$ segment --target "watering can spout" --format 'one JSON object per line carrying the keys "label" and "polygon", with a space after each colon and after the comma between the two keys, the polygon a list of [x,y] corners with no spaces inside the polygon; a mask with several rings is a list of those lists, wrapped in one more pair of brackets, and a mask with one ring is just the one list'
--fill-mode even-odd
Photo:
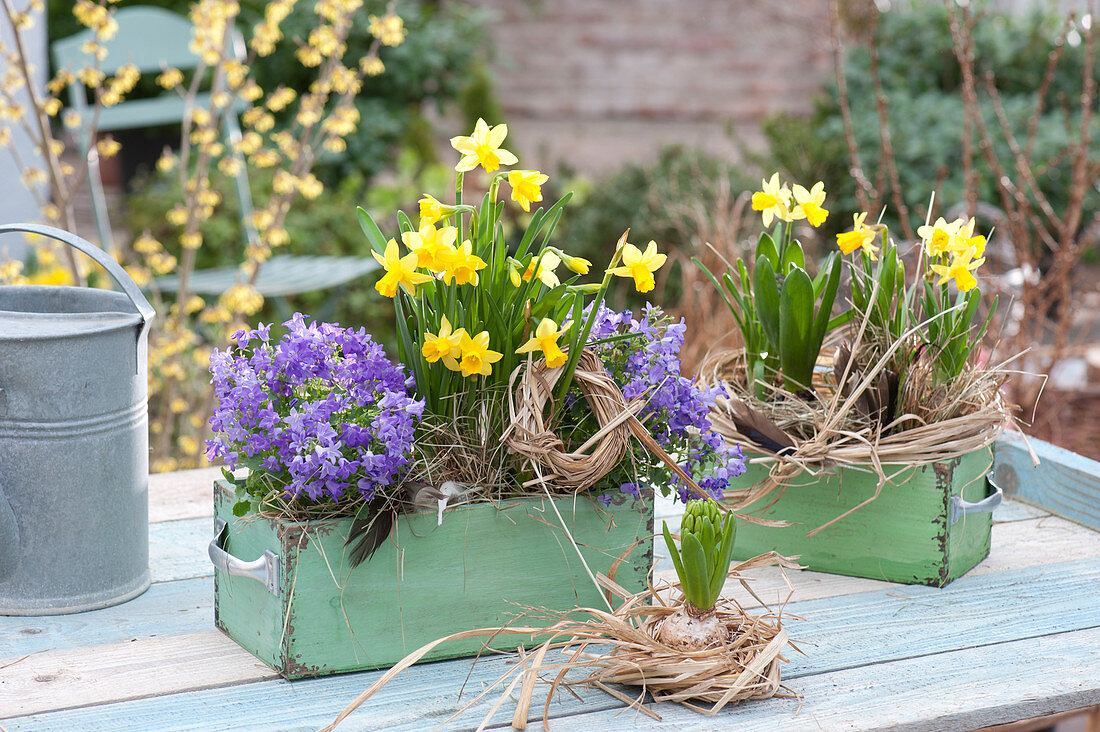
{"label": "watering can spout", "polygon": [[3,490],[4,486],[0,485],[0,582],[4,581],[13,573],[17,566],[19,555],[19,528],[12,508]]}

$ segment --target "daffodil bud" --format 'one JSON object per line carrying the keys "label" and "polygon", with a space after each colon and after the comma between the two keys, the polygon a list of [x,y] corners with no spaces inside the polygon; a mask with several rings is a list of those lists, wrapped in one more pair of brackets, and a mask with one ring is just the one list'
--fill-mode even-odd
{"label": "daffodil bud", "polygon": [[583,294],[594,294],[598,292],[601,286],[601,283],[588,283],[586,284],[572,285],[566,288],[568,291]]}
{"label": "daffodil bud", "polygon": [[588,274],[592,263],[588,260],[584,258],[570,255],[559,251],[559,255],[564,265],[571,271],[577,274],[583,275]]}

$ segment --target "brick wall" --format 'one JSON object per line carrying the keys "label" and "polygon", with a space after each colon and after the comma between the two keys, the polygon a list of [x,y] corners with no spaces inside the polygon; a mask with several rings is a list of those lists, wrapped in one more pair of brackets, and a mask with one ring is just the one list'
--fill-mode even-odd
{"label": "brick wall", "polygon": [[652,157],[662,144],[675,142],[699,145],[723,155],[737,156],[738,139],[752,147],[761,143],[760,121],[776,111],[808,111],[811,97],[831,74],[827,0],[800,0],[794,3],[746,0],[482,0],[492,14],[491,33],[496,44],[495,78],[497,95],[504,107],[514,146],[524,153],[524,164],[552,170],[562,163],[589,174],[617,168],[625,162]]}

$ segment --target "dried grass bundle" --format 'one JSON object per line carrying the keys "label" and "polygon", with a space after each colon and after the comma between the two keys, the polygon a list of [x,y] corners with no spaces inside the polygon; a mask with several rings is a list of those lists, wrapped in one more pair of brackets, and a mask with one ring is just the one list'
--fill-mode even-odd
{"label": "dried grass bundle", "polygon": [[[551,700],[564,689],[573,693],[584,687],[599,689],[657,721],[662,717],[644,704],[646,692],[656,701],[674,701],[704,714],[713,715],[729,704],[779,695],[781,688],[780,664],[787,660],[782,654],[787,645],[794,647],[782,625],[782,608],[752,615],[731,599],[719,603],[718,614],[731,630],[729,644],[685,654],[656,640],[659,624],[680,607],[679,584],[662,584],[637,594],[629,594],[609,578],[599,574],[599,585],[623,600],[617,609],[610,612],[593,608],[579,608],[563,613],[542,613],[549,624],[541,626],[507,626],[466,631],[433,641],[407,656],[350,703],[323,732],[330,731],[389,682],[437,646],[448,641],[474,637],[495,638],[502,635],[550,636],[533,651],[516,650],[516,664],[453,716],[440,724],[441,728],[499,686],[505,687],[478,729],[486,727],[505,700],[519,690],[511,726],[524,730],[537,681],[549,684],[542,719],[547,725]],[[731,567],[728,577],[739,581],[761,604],[741,572],[762,566],[796,567],[800,566],[772,551]],[[640,696],[632,697],[611,684],[641,687]],[[562,657],[563,661],[547,661],[551,652]],[[530,610],[518,619],[538,615],[540,611]]]}
{"label": "dried grass bundle", "polygon": [[[819,362],[831,366],[836,355],[836,371],[814,376],[823,382],[815,395],[796,395],[772,386],[766,399],[759,399],[746,380],[742,349],[711,353],[700,367],[700,382],[723,387],[725,394],[717,399],[710,418],[717,433],[755,453],[752,462],[771,466],[768,480],[732,494],[740,508],[754,504],[803,473],[813,476],[839,465],[877,473],[880,487],[890,479],[889,465],[920,466],[953,459],[990,445],[1012,422],[1012,411],[999,389],[1007,375],[1006,362],[990,367],[967,366],[957,378],[944,385],[932,376],[933,360],[921,356],[899,366],[897,351],[905,345],[901,341],[888,347],[861,347],[858,335],[854,345],[836,343]],[[896,373],[902,369],[906,377],[891,410],[884,409],[891,388],[897,389]]]}

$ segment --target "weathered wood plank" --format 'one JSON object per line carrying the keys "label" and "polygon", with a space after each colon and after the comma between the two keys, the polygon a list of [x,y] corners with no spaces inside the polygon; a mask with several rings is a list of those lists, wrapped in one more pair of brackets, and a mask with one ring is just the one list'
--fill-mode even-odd
{"label": "weathered wood plank", "polygon": [[919,657],[796,679],[788,685],[803,698],[751,702],[709,718],[676,705],[664,704],[653,707],[664,719],[659,723],[618,707],[556,719],[554,728],[603,732],[636,726],[657,730],[754,730],[767,729],[800,730],[968,730],[1087,707],[1100,701],[1100,675],[1096,671],[1096,649],[1100,647],[1100,627]]}
{"label": "weathered wood plank", "polygon": [[[207,560],[204,554],[193,566],[208,573],[204,578],[155,584],[146,594],[128,603],[94,612],[46,618],[0,618],[0,635],[4,655],[15,657],[37,651],[109,644],[145,636],[199,633],[212,628],[212,589]],[[970,573],[970,577],[1038,565],[1052,556],[1074,559],[1100,556],[1100,537],[1072,523],[1055,518],[1024,521],[997,527],[994,532],[994,550],[992,556]],[[908,588],[874,581],[808,572],[787,571],[796,591],[791,600],[799,602],[877,590],[906,595]],[[751,572],[758,578],[752,585],[764,601],[779,603],[788,596],[786,584],[778,570],[770,569]],[[730,583],[725,591],[751,609],[758,605],[737,583]],[[205,546],[206,536],[202,527],[188,526],[197,546]],[[153,527],[156,536],[171,528],[171,523]],[[668,579],[672,571],[666,570],[658,573]],[[189,525],[197,522],[177,522]]]}
{"label": "weathered wood plank", "polygon": [[199,689],[274,677],[275,673],[218,631],[212,630],[200,634],[136,639],[111,645],[70,649],[33,655],[20,659],[13,658],[0,661],[0,666],[7,665],[0,677],[0,718],[19,716],[52,710],[113,702],[119,700]]}
{"label": "weathered wood plank", "polygon": [[1001,505],[996,508],[993,514],[993,523],[996,524],[1040,518],[1051,515],[1048,511],[1020,502],[1012,500],[1004,500]]}
{"label": "weathered wood plank", "polygon": [[789,677],[883,662],[907,657],[1100,626],[1100,559],[1086,559],[1007,572],[963,577],[943,589],[915,586],[790,604],[788,612],[805,619],[790,619],[785,627],[793,640],[819,644],[804,657],[794,653],[786,670]]}
{"label": "weathered wood plank", "polygon": [[[944,590],[922,587],[901,588],[907,592],[882,591],[788,605],[787,612],[807,618],[788,621],[788,630],[809,655],[804,658],[795,654],[783,677],[790,679],[874,663],[1047,635],[1055,632],[1100,626],[1100,561],[1096,559],[961,579]],[[8,698],[26,699],[26,705],[8,716],[46,711],[63,706],[103,704],[191,689],[270,678],[271,673],[257,662],[250,668],[241,657],[252,658],[219,633],[207,632],[172,638],[140,638],[128,643],[41,654],[8,668],[0,684],[0,692],[12,691]],[[377,711],[395,705],[406,710],[408,723],[455,710],[454,697],[470,667],[467,661],[419,666],[391,684],[372,703],[368,717],[374,725]],[[259,727],[273,727],[263,714],[283,715],[292,702],[305,716],[310,702],[297,700],[298,681],[293,694],[281,683],[269,684],[270,703],[254,710],[250,720]],[[343,704],[377,677],[376,672],[319,681],[348,690]],[[504,660],[496,659],[476,665],[469,688],[475,689],[504,672]],[[198,658],[233,670],[222,674],[201,672],[180,675],[175,687],[164,679],[196,666]],[[128,670],[125,684],[111,684],[109,671],[117,667]],[[62,682],[44,691],[36,676],[53,676]],[[333,714],[332,707],[309,707],[319,714]],[[427,674],[445,677],[428,683],[421,681]],[[172,643],[170,651],[157,651]]]}
{"label": "weathered wood plank", "polygon": [[129,602],[95,611],[65,615],[34,617],[0,616],[0,653],[8,657],[19,657],[26,654],[107,645],[144,637],[183,635],[211,630],[213,626],[213,581],[210,576],[179,581],[155,583],[146,592]]}
{"label": "weathered wood plank", "polygon": [[149,547],[152,582],[161,582],[199,577],[213,576],[213,568],[207,553],[207,547],[213,535],[213,518],[198,518],[178,521],[163,522],[150,525],[150,542]]}
{"label": "weathered wood plank", "polygon": [[1028,441],[1041,462],[1035,467],[1022,438],[1014,435],[1007,435],[998,441],[995,456],[995,475],[998,483],[1006,493],[1016,499],[1036,506],[1096,530],[1100,530],[1100,462],[1096,461],[1033,438]]}
{"label": "weathered wood plank", "polygon": [[190,470],[150,474],[148,491],[149,499],[149,523],[213,516],[213,486],[215,481],[222,478],[221,467],[209,467]]}
{"label": "weathered wood plank", "polygon": [[[1100,556],[1100,535],[1075,523],[1048,515],[1041,518],[995,523],[992,533],[992,546],[990,555],[971,570],[967,577],[1038,566],[1055,558],[1066,561]],[[784,572],[796,589],[793,600],[798,601],[892,588],[904,588],[909,586],[867,579],[796,570],[782,570],[770,567],[749,571],[747,575],[754,578],[753,588],[766,602],[781,601],[788,593]],[[656,578],[673,581],[675,576],[662,541],[655,543]],[[724,594],[742,599],[746,596],[737,583],[731,582],[725,586]],[[759,604],[747,597],[748,608]]]}

